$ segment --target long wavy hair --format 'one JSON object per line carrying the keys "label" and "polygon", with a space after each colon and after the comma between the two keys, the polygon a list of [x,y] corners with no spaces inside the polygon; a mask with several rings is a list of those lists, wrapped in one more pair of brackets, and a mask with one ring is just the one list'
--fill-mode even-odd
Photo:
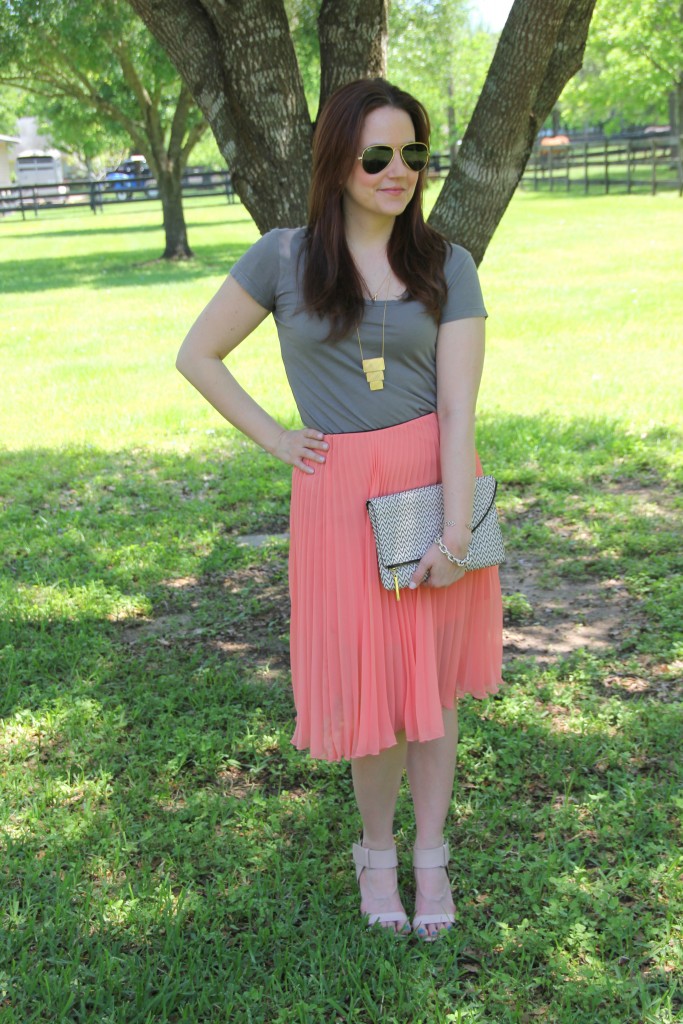
{"label": "long wavy hair", "polygon": [[[314,134],[312,179],[310,191],[308,228],[302,251],[304,262],[302,279],[304,304],[307,310],[329,320],[331,325],[328,340],[340,340],[360,324],[364,311],[363,283],[346,242],[343,212],[343,196],[346,183],[355,165],[359,150],[359,140],[366,117],[377,108],[391,107],[403,110],[412,118],[416,140],[429,145],[430,125],[426,109],[414,97],[381,78],[357,80],[339,88],[329,97],[319,117]],[[406,284],[407,296],[422,303],[438,324],[447,291],[443,267],[446,253],[446,239],[425,223],[422,208],[422,195],[427,173],[426,169],[419,174],[415,191],[404,212],[397,216],[387,248],[388,261],[395,275]]]}

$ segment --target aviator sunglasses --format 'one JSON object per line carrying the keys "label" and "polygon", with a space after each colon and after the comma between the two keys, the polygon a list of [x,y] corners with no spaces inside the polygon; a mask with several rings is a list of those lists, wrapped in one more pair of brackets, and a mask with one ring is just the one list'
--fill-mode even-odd
{"label": "aviator sunglasses", "polygon": [[372,175],[377,174],[386,169],[393,159],[395,153],[397,149],[405,166],[411,171],[419,172],[425,169],[429,161],[430,150],[424,142],[409,142],[400,147],[393,147],[387,144],[377,144],[367,147],[357,159],[361,161],[362,167],[365,172]]}

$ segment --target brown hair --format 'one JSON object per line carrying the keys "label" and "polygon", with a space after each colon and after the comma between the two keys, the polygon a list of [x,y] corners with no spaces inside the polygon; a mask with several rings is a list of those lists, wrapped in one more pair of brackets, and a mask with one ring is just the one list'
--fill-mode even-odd
{"label": "brown hair", "polygon": [[[355,81],[339,88],[327,99],[317,123],[313,143],[313,166],[309,202],[308,228],[302,254],[305,259],[303,274],[303,300],[307,310],[331,321],[329,340],[339,340],[359,324],[365,311],[362,282],[346,242],[342,204],[344,188],[356,162],[362,128],[367,115],[380,107],[393,107],[406,111],[412,120],[416,139],[429,145],[430,125],[426,110],[414,97],[380,78]],[[422,210],[422,194],[427,172],[425,168],[419,175],[414,194],[404,212],[396,218],[387,249],[389,263],[396,276],[405,283],[409,297],[423,303],[430,315],[438,322],[447,292],[443,266],[446,253],[446,239],[425,223]]]}

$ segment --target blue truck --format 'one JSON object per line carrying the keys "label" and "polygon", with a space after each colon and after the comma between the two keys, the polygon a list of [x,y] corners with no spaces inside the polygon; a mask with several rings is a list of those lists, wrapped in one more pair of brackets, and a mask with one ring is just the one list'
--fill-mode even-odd
{"label": "blue truck", "polygon": [[107,173],[104,181],[108,183],[108,190],[113,192],[118,200],[123,201],[131,200],[136,196],[140,198],[157,198],[159,194],[157,183],[144,157],[140,156],[133,156],[118,165],[116,169]]}

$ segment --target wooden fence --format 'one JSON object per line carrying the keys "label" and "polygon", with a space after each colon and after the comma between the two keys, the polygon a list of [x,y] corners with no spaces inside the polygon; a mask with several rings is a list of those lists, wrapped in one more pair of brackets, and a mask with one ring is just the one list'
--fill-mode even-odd
{"label": "wooden fence", "polygon": [[521,187],[547,191],[581,191],[585,194],[592,192],[649,192],[653,195],[662,190],[676,190],[683,195],[682,139],[673,136],[651,139],[631,139],[615,141],[573,142],[563,145],[535,147],[522,178]]}
{"label": "wooden fence", "polygon": [[[535,146],[521,180],[521,187],[553,192],[652,192],[675,189],[683,195],[683,179],[682,138],[670,137],[618,141],[580,142],[570,141],[567,145]],[[60,206],[89,206],[95,212],[107,204],[128,201],[158,200],[157,184],[150,178],[129,181],[89,180],[30,186],[15,185],[0,189],[0,213],[19,211],[24,219],[28,211],[37,216],[40,210]],[[228,202],[237,201],[228,171],[189,170],[182,179],[182,197],[223,194]],[[442,178],[449,172],[449,154],[432,154],[429,177]]]}
{"label": "wooden fence", "polygon": [[[100,179],[69,181],[57,184],[27,185],[12,185],[0,189],[0,213],[20,212],[25,220],[26,213],[32,212],[36,217],[41,210],[58,207],[77,207],[88,206],[95,212],[108,204],[159,200],[159,194],[156,182],[151,178],[127,179],[120,178],[113,180]],[[190,170],[182,178],[182,193],[184,198],[203,195],[224,195],[230,203],[238,201],[228,171],[196,171]]]}

